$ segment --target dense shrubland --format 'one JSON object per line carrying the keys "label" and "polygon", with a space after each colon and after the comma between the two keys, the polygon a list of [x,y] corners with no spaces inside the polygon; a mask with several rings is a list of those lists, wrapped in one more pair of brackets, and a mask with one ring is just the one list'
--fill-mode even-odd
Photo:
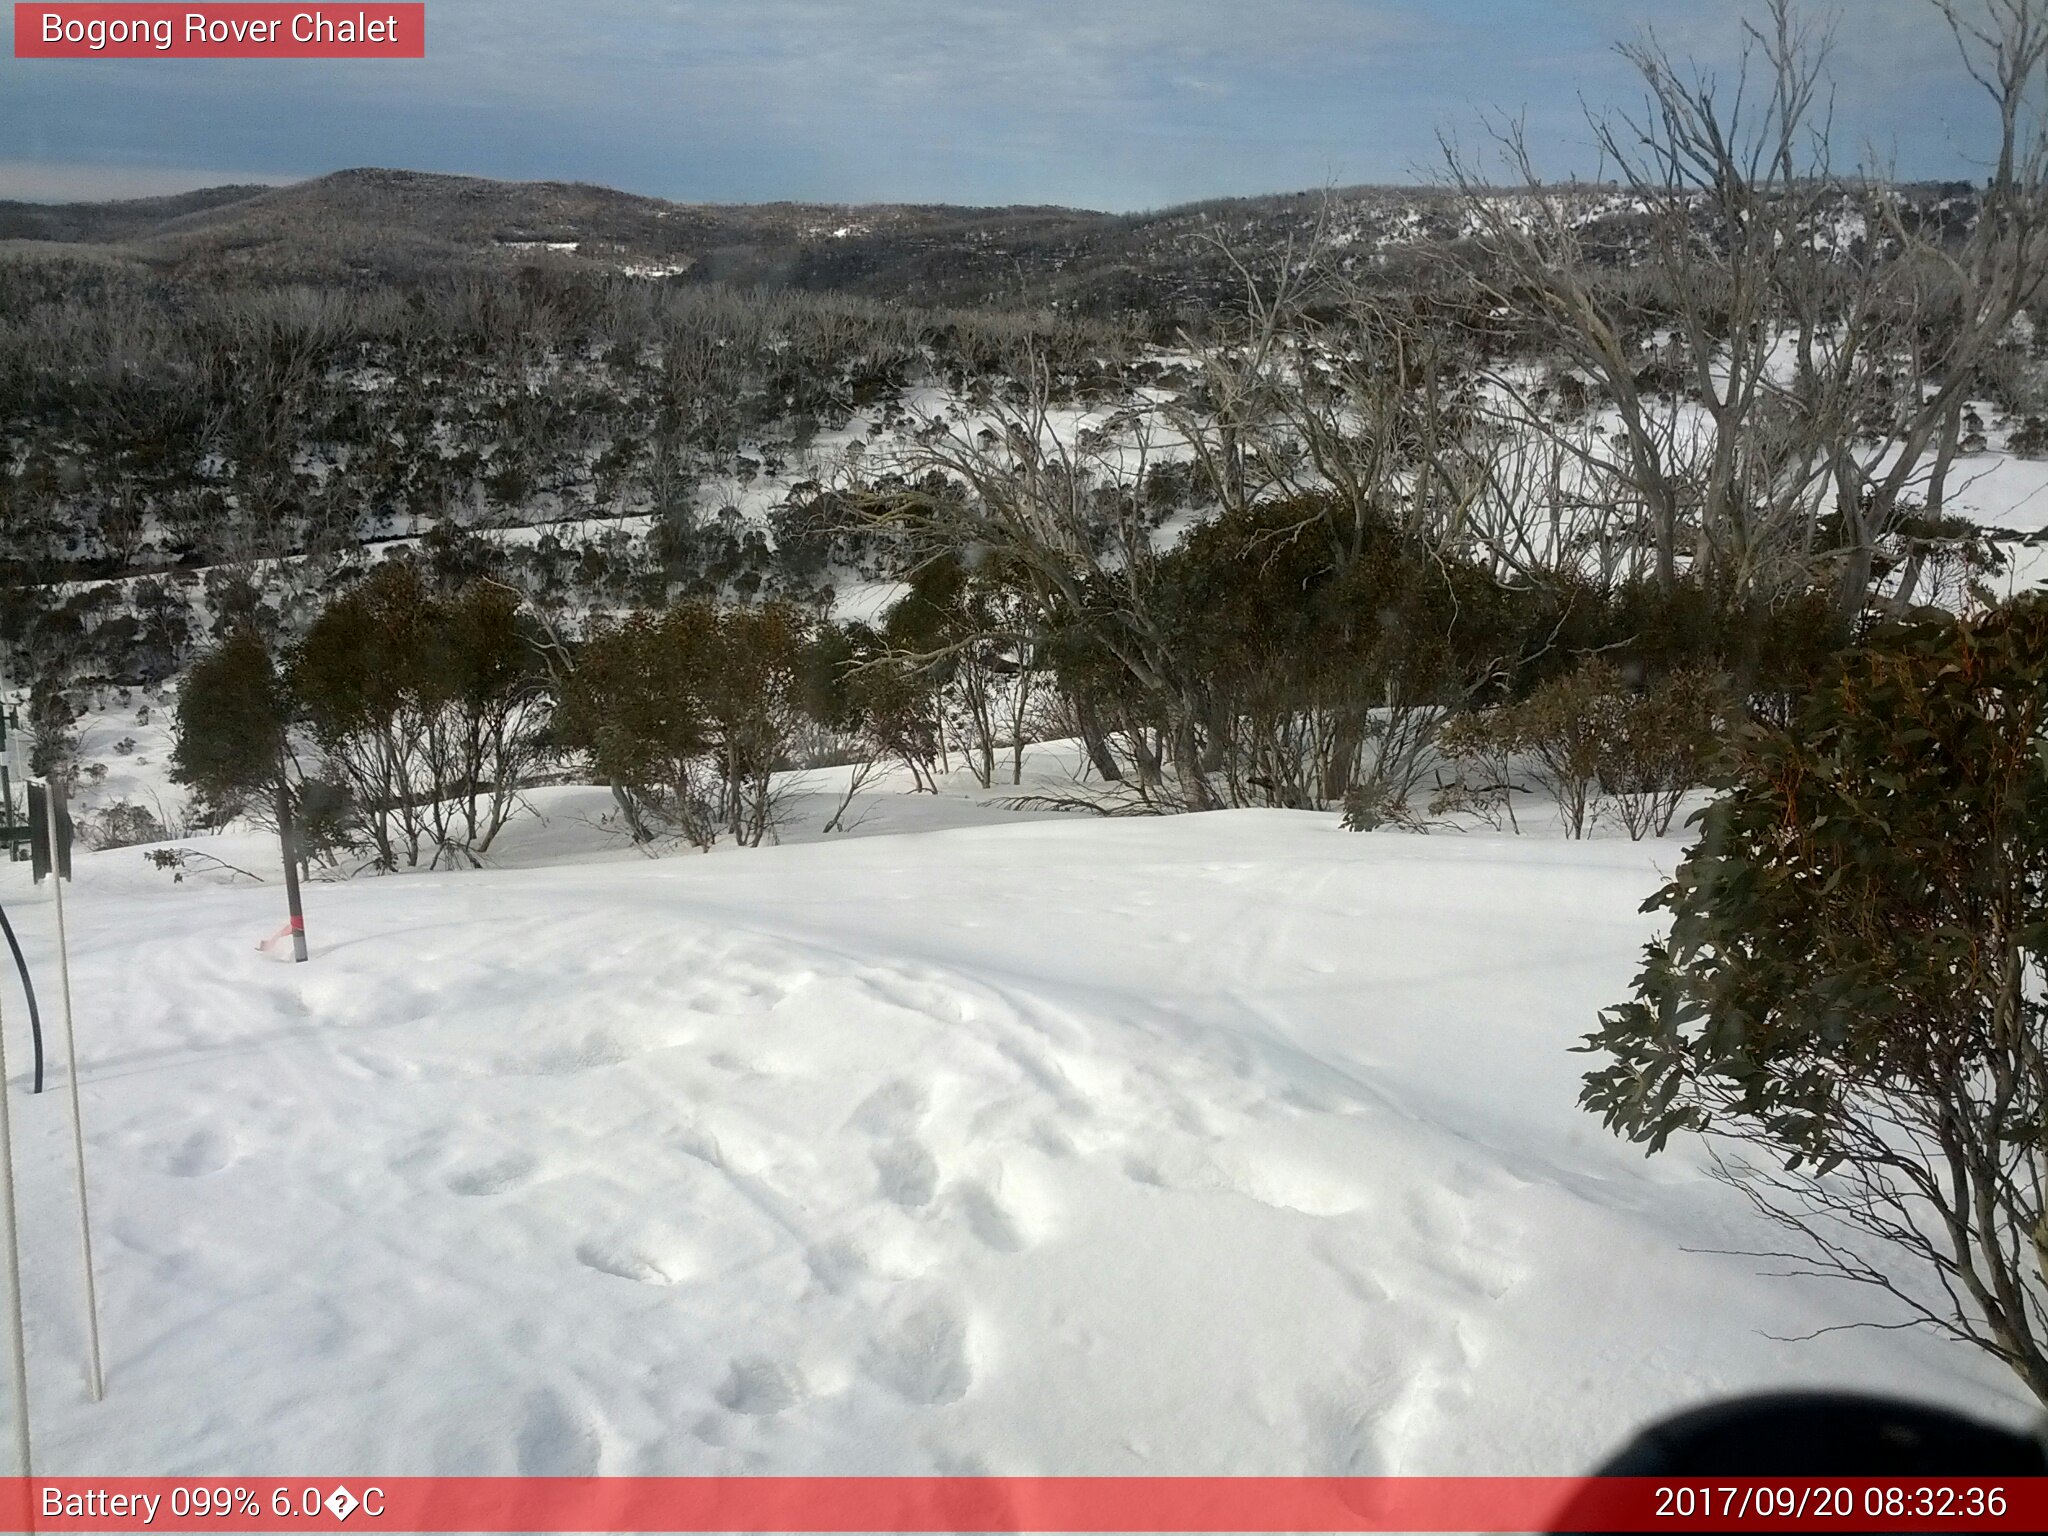
{"label": "dense shrubland", "polygon": [[[231,633],[257,633],[280,663],[363,619],[330,594],[388,588],[374,551],[388,540],[440,603],[491,590],[527,631],[556,731],[500,774],[355,745],[360,722],[329,700],[301,721],[359,804],[383,806],[371,844],[385,865],[487,844],[502,805],[465,810],[459,835],[413,802],[461,783],[571,770],[570,753],[615,782],[635,832],[762,839],[766,764],[867,754],[900,762],[925,787],[960,761],[982,788],[1018,787],[1024,742],[1055,732],[1080,738],[1089,782],[1042,798],[1100,809],[1342,808],[1354,826],[1428,821],[1431,805],[1515,817],[1499,795],[1519,781],[1564,791],[1566,829],[1659,830],[1707,761],[1695,730],[1784,717],[1833,654],[1929,606],[1969,607],[2001,544],[1947,511],[1957,457],[1993,416],[2022,452],[2044,404],[2040,304],[2048,241],[2023,13],[2001,0],[1957,35],[1997,107],[1984,186],[1930,193],[1832,167],[1821,113],[1826,48],[1784,5],[1765,8],[1750,67],[1773,91],[1736,97],[1647,47],[1632,49],[1653,110],[1594,123],[1617,184],[1550,185],[1513,132],[1487,158],[1454,153],[1429,201],[1433,239],[1392,263],[1360,261],[1356,210],[1338,201],[1266,207],[1301,238],[1235,249],[1218,223],[1211,257],[1234,280],[1157,349],[1159,309],[1132,325],[665,281],[562,261],[294,283],[169,262],[41,258],[0,261],[0,632],[58,760],[76,682],[163,683]],[[662,644],[707,712],[707,662],[776,694],[788,659],[739,657],[747,638],[831,658],[766,747],[693,723],[700,766],[633,783],[604,712],[642,710]],[[894,580],[902,597],[865,625],[832,621],[840,589]],[[417,688],[384,725],[407,739],[436,709]]]}
{"label": "dense shrubland", "polygon": [[1055,358],[1068,387],[1112,381],[1126,343],[1115,329],[1045,316],[919,312],[830,297],[762,296],[534,267],[508,282],[476,274],[409,288],[193,287],[133,269],[28,258],[0,261],[0,442],[5,444],[0,561],[29,582],[298,555],[446,524],[478,526],[520,511],[525,521],[672,513],[701,480],[758,473],[763,444],[800,457],[820,427],[843,427],[857,409],[888,409],[913,380],[969,389],[999,376],[1022,346]]}
{"label": "dense shrubland", "polygon": [[564,689],[562,742],[585,752],[594,768],[612,787],[636,842],[672,834],[702,848],[727,835],[741,846],[759,846],[778,826],[776,773],[792,768],[803,729],[827,713],[824,697],[813,694],[815,637],[811,618],[786,604],[722,608],[703,602],[690,602],[599,626],[578,649]]}

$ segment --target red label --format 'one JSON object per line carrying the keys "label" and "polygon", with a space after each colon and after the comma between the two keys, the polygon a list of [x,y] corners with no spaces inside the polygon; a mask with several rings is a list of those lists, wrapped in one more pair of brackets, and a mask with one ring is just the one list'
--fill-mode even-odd
{"label": "red label", "polygon": [[13,9],[16,58],[423,58],[425,54],[425,3],[375,3],[366,4],[190,3],[16,3]]}
{"label": "red label", "polygon": [[2048,1530],[2048,1478],[1723,1478],[909,1477],[328,1478],[0,1478],[0,1529],[60,1532],[464,1532],[1107,1533],[1579,1532],[1958,1531]]}

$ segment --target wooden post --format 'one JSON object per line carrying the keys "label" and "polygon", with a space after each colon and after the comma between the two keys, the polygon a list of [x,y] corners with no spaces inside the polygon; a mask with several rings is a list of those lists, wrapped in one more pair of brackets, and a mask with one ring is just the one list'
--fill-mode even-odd
{"label": "wooden post", "polygon": [[306,962],[309,957],[302,909],[290,792],[286,783],[280,778],[276,792],[276,817],[279,830],[290,927],[295,963]]}

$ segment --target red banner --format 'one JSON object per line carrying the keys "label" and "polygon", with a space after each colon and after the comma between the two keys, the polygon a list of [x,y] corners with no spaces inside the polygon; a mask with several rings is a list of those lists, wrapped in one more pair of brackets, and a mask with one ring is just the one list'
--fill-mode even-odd
{"label": "red banner", "polygon": [[143,1478],[0,1480],[0,1529],[45,1531],[706,1532],[1188,1532],[1867,1531],[2037,1531],[2048,1529],[2048,1478],[1977,1479],[882,1477],[530,1478]]}
{"label": "red banner", "polygon": [[16,58],[423,58],[425,54],[425,3],[379,3],[363,4],[200,3],[187,5],[156,3],[15,3],[14,40]]}

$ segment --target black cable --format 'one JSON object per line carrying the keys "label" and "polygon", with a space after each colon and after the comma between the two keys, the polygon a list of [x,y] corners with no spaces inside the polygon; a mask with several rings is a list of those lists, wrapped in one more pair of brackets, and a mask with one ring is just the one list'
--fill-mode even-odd
{"label": "black cable", "polygon": [[33,1092],[39,1094],[43,1091],[44,1067],[43,1041],[38,1008],[30,974],[21,949],[4,907],[0,905],[0,929],[4,934],[18,969],[26,996],[33,1037],[34,1065],[34,1077]]}

